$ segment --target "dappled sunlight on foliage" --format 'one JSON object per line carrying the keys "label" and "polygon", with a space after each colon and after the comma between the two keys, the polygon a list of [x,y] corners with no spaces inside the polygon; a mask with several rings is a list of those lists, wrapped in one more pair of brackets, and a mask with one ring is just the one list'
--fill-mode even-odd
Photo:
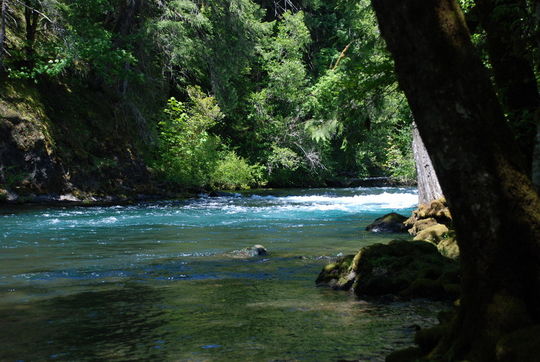
{"label": "dappled sunlight on foliage", "polygon": [[167,107],[164,111],[164,118],[159,123],[159,153],[156,163],[156,168],[171,182],[187,187],[214,187],[227,189],[248,188],[253,185],[265,184],[261,167],[249,165],[246,160],[238,156],[232,151],[228,150],[219,137],[210,133],[209,129],[216,125],[223,117],[215,98],[206,95],[197,87],[187,89],[191,101],[187,105],[173,98],[169,99]]}

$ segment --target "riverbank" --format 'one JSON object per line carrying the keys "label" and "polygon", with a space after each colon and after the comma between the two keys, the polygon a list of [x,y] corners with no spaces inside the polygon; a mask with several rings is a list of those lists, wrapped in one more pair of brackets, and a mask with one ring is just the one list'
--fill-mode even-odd
{"label": "riverbank", "polygon": [[98,206],[127,205],[142,202],[146,202],[164,200],[170,200],[174,199],[179,200],[187,199],[196,197],[197,193],[193,192],[150,194],[120,195],[100,196],[89,194],[76,196],[72,193],[62,194],[45,194],[37,195],[33,194],[22,196],[13,193],[7,192],[2,196],[0,193],[0,205],[25,205],[48,206]]}
{"label": "riverbank", "polygon": [[[94,206],[123,205],[144,202],[164,200],[182,200],[196,197],[201,194],[207,194],[210,196],[230,196],[238,192],[238,190],[176,190],[170,185],[164,187],[162,183],[161,187],[154,185],[147,187],[155,193],[137,193],[131,189],[129,193],[119,194],[105,195],[98,193],[76,191],[61,194],[59,193],[47,193],[37,194],[25,191],[20,195],[13,191],[0,188],[0,204],[15,205],[31,204],[36,205],[81,206]],[[396,187],[412,187],[411,182],[401,182],[385,177],[375,177],[371,178],[344,179],[340,182],[328,181],[326,186],[322,187],[330,187],[336,189],[359,188]],[[260,192],[265,193],[282,190],[291,189],[283,187],[269,187],[269,188],[245,190],[241,192],[248,193],[255,193]],[[312,187],[306,189],[320,189],[321,187]],[[161,188],[162,192],[157,192]]]}

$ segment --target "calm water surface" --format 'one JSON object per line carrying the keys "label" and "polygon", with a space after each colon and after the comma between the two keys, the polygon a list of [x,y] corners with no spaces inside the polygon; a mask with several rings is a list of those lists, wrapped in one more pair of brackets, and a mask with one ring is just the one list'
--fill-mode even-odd
{"label": "calm water surface", "polygon": [[[362,231],[374,218],[391,211],[407,214],[417,202],[416,190],[404,188],[360,188],[264,191],[247,193],[233,197],[202,198],[180,202],[162,202],[125,206],[78,208],[32,208],[0,209],[0,360],[186,360],[191,361],[222,360],[296,360],[319,361],[345,359],[382,360],[389,351],[410,345],[413,337],[412,324],[430,325],[442,304],[420,301],[401,303],[383,303],[358,300],[348,294],[314,286],[314,281],[322,266],[338,254],[353,253],[363,246],[390,240],[396,236],[375,236]],[[255,244],[263,244],[271,253],[266,257],[240,258],[234,251]]]}

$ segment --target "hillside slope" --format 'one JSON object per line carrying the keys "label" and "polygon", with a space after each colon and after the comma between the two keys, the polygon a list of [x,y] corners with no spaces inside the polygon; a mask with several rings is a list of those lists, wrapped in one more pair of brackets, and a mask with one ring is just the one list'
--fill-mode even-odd
{"label": "hillside slope", "polygon": [[[152,130],[145,119],[154,111],[149,101],[136,103],[138,99],[118,98],[101,88],[92,89],[80,84],[63,84],[48,82],[35,83],[18,80],[5,80],[0,87],[0,185],[0,193],[4,199],[24,201],[54,199],[67,194],[63,199],[102,197],[109,195],[118,195],[122,197],[133,197],[139,194],[154,194],[159,192],[152,182],[151,174],[144,161],[144,156],[152,142]],[[45,198],[38,195],[50,195]]]}

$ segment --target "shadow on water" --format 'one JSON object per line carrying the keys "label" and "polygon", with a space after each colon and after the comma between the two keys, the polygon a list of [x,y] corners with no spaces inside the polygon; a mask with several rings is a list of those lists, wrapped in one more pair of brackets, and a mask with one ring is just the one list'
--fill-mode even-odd
{"label": "shadow on water", "polygon": [[[149,286],[140,281],[128,281],[122,285],[104,285],[100,291],[86,292],[19,305],[13,309],[0,309],[0,316],[3,327],[0,333],[2,344],[9,347],[0,351],[0,360],[199,360],[331,360],[340,359],[383,360],[383,356],[397,347],[410,345],[413,330],[407,326],[414,324],[427,325],[433,323],[434,312],[442,306],[422,301],[403,303],[373,303],[357,300],[348,294],[315,287],[301,278],[292,277],[287,280],[279,276],[259,279],[234,278],[195,280],[178,280]],[[310,265],[302,271],[310,274],[314,266]]]}
{"label": "shadow on water", "polygon": [[152,346],[159,348],[161,338],[157,329],[165,322],[162,317],[164,313],[160,306],[162,299],[157,291],[149,287],[138,285],[132,285],[121,288],[88,292],[38,301],[31,304],[22,304],[10,309],[0,309],[0,317],[2,321],[2,345],[11,347],[0,350],[0,360],[40,360],[47,359],[80,360],[127,359],[134,356],[158,357],[160,353],[156,349],[152,350]]}

